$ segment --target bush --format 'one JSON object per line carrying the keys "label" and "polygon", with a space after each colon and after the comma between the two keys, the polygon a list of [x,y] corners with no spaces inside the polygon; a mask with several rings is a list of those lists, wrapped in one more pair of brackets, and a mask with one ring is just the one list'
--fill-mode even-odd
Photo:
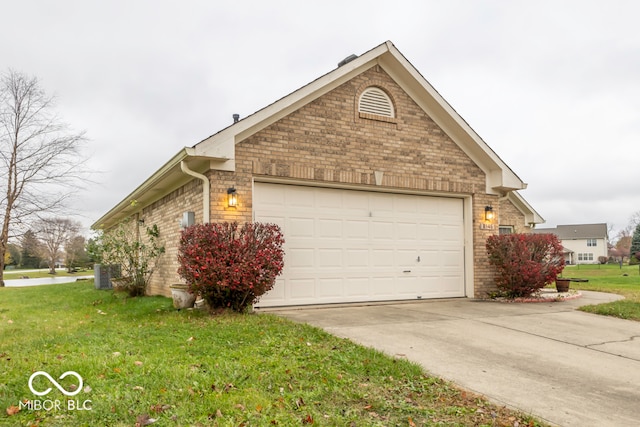
{"label": "bush", "polygon": [[508,234],[490,236],[487,240],[486,246],[490,264],[496,268],[495,282],[499,290],[512,298],[529,296],[538,290],[553,282],[562,271],[565,266],[562,247],[557,237],[552,234]]}
{"label": "bush", "polygon": [[178,272],[188,285],[192,293],[200,294],[209,305],[211,309],[228,308],[238,312],[243,312],[274,286],[276,277],[282,272],[284,253],[282,247],[284,240],[280,229],[276,224],[247,223],[240,227],[237,222],[230,223],[226,222],[194,225],[183,230],[180,242],[178,259],[180,264]]}
{"label": "bush", "polygon": [[155,224],[144,229],[144,233],[138,233],[134,231],[135,223],[129,219],[121,223],[113,229],[97,236],[94,242],[95,247],[93,250],[102,257],[102,263],[109,265],[116,265],[120,267],[121,275],[121,287],[131,296],[140,296],[145,295],[148,284],[160,256],[165,252],[165,248],[159,242],[159,229]]}

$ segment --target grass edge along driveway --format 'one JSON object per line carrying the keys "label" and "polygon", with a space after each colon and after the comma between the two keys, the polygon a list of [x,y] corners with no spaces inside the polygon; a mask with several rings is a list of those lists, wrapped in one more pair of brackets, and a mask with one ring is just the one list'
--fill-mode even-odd
{"label": "grass edge along driveway", "polygon": [[[211,316],[201,311],[174,311],[171,299],[160,297],[127,298],[112,291],[97,291],[90,282],[26,288],[0,288],[0,425],[79,426],[107,425],[202,426],[276,425],[405,426],[433,425],[462,426],[537,426],[545,425],[529,416],[490,403],[484,399],[427,374],[418,366],[400,358],[394,358],[331,335],[311,326],[299,324],[268,314]],[[59,381],[61,389],[78,393],[71,397],[66,396],[41,374],[33,379],[32,386],[37,391],[52,389],[46,396],[35,396],[28,386],[29,376],[43,370]],[[66,371],[74,371],[83,378],[82,390],[76,391],[78,380],[72,375],[58,379]]]}
{"label": "grass edge along driveway", "polygon": [[640,266],[633,266],[612,264],[600,265],[583,265],[566,266],[561,276],[573,278],[587,279],[589,282],[571,282],[571,288],[613,293],[623,295],[625,299],[604,304],[583,306],[579,310],[592,313],[617,317],[631,320],[640,321]]}

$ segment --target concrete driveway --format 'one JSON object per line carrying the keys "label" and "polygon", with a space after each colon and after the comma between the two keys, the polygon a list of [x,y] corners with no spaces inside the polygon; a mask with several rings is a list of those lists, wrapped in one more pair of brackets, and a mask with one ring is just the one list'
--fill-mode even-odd
{"label": "concrete driveway", "polygon": [[331,333],[380,350],[392,356],[406,358],[420,364],[431,373],[487,397],[494,402],[518,409],[560,426],[640,426],[640,322],[630,321],[585,313],[575,310],[578,306],[605,302],[621,298],[617,295],[582,291],[582,298],[558,303],[506,303],[461,299],[371,305],[319,307],[275,310],[276,314],[322,328]]}

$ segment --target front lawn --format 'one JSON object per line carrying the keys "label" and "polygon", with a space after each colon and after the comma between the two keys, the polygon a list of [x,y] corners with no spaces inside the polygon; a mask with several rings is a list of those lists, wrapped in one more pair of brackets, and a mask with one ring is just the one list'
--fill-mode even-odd
{"label": "front lawn", "polygon": [[579,309],[583,311],[640,321],[640,270],[638,266],[624,266],[608,265],[588,265],[566,266],[562,274],[565,277],[588,279],[588,282],[571,282],[571,288],[615,293],[625,296],[624,300],[604,304],[583,306]]}
{"label": "front lawn", "polygon": [[[530,417],[490,404],[486,400],[424,373],[417,365],[394,358],[330,335],[317,328],[299,324],[268,314],[225,314],[212,317],[201,311],[175,311],[169,298],[158,297],[126,298],[123,294],[95,290],[90,282],[23,288],[0,288],[0,425],[109,426],[153,425],[158,426],[271,426],[318,425],[343,426],[484,425],[489,426],[542,425]],[[74,371],[84,379],[82,389],[74,397],[65,397],[45,375],[36,375],[31,386],[38,392],[53,390],[39,398],[28,386],[30,375],[43,370],[56,380],[67,371]],[[57,382],[70,394],[79,381],[71,375]]]}

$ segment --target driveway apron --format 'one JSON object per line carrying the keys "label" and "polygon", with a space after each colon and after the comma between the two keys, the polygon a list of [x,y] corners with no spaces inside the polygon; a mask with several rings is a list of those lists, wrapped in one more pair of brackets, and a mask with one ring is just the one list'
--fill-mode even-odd
{"label": "driveway apron", "polygon": [[561,302],[527,303],[507,303],[463,299],[420,301],[405,303],[297,308],[269,310],[290,319],[320,327],[333,334],[382,351],[392,356],[408,359],[421,365],[431,373],[484,396],[495,402],[532,414],[554,425],[567,426],[640,426],[640,322],[636,322],[586,313],[575,310],[579,306],[617,300],[620,296],[596,292],[582,291],[582,298]]}

